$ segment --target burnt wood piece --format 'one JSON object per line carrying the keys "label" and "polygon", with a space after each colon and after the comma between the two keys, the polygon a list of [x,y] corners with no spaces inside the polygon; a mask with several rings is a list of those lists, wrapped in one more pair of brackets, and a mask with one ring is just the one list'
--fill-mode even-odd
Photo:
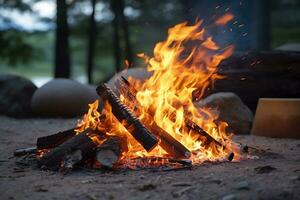
{"label": "burnt wood piece", "polygon": [[[143,116],[142,122],[150,131],[160,139],[160,144],[159,144],[171,157],[179,159],[185,159],[190,158],[191,154],[191,152],[183,145],[179,142],[172,136],[160,127],[159,127],[148,113],[143,113],[144,117]],[[130,101],[134,102],[134,106],[133,110],[136,114],[140,114],[141,112],[140,106],[134,95],[132,91],[134,90],[129,87],[129,82],[123,77],[122,76],[122,81],[117,81],[117,84],[121,85],[120,86],[120,91],[127,99],[128,97]]]}
{"label": "burnt wood piece", "polygon": [[17,149],[14,151],[14,156],[22,156],[28,154],[32,154],[36,153],[37,149],[36,147],[31,147],[27,148]]}
{"label": "burnt wood piece", "polygon": [[119,160],[122,155],[122,153],[128,151],[127,144],[127,142],[125,138],[118,137],[114,136],[107,138],[97,149],[96,152],[96,160],[100,163],[102,167],[110,169],[114,168],[113,167]]}
{"label": "burnt wood piece", "polygon": [[[193,131],[195,133],[199,134],[204,137],[205,137],[206,141],[205,141],[204,145],[208,146],[212,143],[228,151],[228,161],[232,161],[234,157],[234,153],[228,150],[225,145],[224,145],[218,141],[205,131],[198,125],[189,119],[185,117],[185,124],[188,129]],[[180,144],[179,148],[174,148],[172,147],[170,148],[171,139],[169,139],[169,136],[173,138],[175,141],[175,139],[154,123],[150,126],[153,126],[152,130],[151,127],[149,128],[155,135],[155,132],[159,133],[163,133],[159,137],[164,138],[161,142],[163,146],[162,147],[167,151],[165,152],[171,151],[169,152],[179,155],[183,155],[179,153],[185,152],[183,151],[185,150],[180,146],[183,146],[185,148],[182,144],[177,141],[173,144],[175,144],[179,143]],[[132,101],[134,102],[135,106],[134,110],[139,110],[138,107],[139,103],[136,99],[136,93],[137,91],[131,86],[129,81],[121,75],[122,81],[117,81],[117,87],[119,87],[123,95],[124,95]],[[159,127],[162,131],[157,130]],[[150,111],[151,115],[153,112]],[[163,147],[165,145],[166,149]],[[178,153],[178,150],[182,150],[180,151]],[[143,115],[147,115],[147,112],[146,114]],[[187,158],[189,157],[184,157]]]}
{"label": "burnt wood piece", "polygon": [[[95,150],[97,146],[93,141],[88,135],[88,131],[86,130],[70,139],[46,153],[39,159],[40,164],[45,167],[49,169],[57,170],[61,167],[71,168],[76,164],[80,162],[83,162],[88,159],[93,157],[95,154]],[[71,167],[69,166],[72,165]]]}
{"label": "burnt wood piece", "polygon": [[67,140],[76,135],[75,128],[64,131],[60,132],[59,132],[55,134],[42,137],[40,137],[37,139],[37,143],[36,145],[38,150],[45,149],[55,148],[56,147],[63,143]]}
{"label": "burnt wood piece", "polygon": [[[195,131],[196,133],[201,135],[204,136],[209,143],[212,142],[220,146],[222,146],[222,144],[216,140],[205,131],[202,128],[192,121],[186,118],[185,117],[185,122],[188,129],[191,130]],[[136,93],[133,93],[137,91],[136,90],[130,86],[130,84],[128,80],[122,76],[122,78],[123,84],[122,82],[120,83],[116,82],[121,85],[118,87],[122,88],[119,90],[123,93],[122,94],[129,98],[136,103],[134,104],[137,105],[138,105],[138,101],[136,99]],[[154,112],[150,112],[151,117],[153,113]],[[175,120],[175,117],[174,118]]]}
{"label": "burnt wood piece", "polygon": [[179,142],[172,136],[156,124],[154,121],[150,124],[145,121],[142,121],[152,133],[154,133],[160,140],[160,145],[171,157],[179,159],[187,159],[191,157],[191,152],[183,145]]}
{"label": "burnt wood piece", "polygon": [[165,157],[157,157],[153,156],[151,157],[141,157],[131,159],[133,160],[138,160],[142,161],[146,163],[156,162],[158,161],[163,163],[167,162],[171,163],[175,163],[180,164],[186,166],[192,166],[192,160],[188,159],[177,159]]}
{"label": "burnt wood piece", "polygon": [[99,96],[101,96],[104,101],[107,100],[110,104],[112,108],[112,112],[115,116],[120,122],[125,121],[124,126],[132,135],[148,152],[152,150],[158,143],[158,139],[139,121],[139,119],[134,116],[129,108],[123,104],[120,100],[107,85],[107,84],[104,83],[97,87],[97,92]]}
{"label": "burnt wood piece", "polygon": [[222,148],[227,153],[227,157],[228,161],[232,161],[235,155],[234,152],[233,152],[226,147],[227,146],[223,144],[218,141],[205,131],[198,125],[192,121],[188,119],[186,119],[185,122],[186,127],[193,131],[193,132],[205,137],[206,141],[205,140],[204,144],[207,148],[211,144],[213,144],[217,146]]}
{"label": "burnt wood piece", "polygon": [[188,119],[185,119],[185,124],[188,129],[193,131],[198,134],[205,137],[206,138],[206,142],[204,143],[208,144],[212,143],[212,142],[216,144],[217,146],[224,147],[223,144],[222,144],[205,131],[198,125],[192,121]]}

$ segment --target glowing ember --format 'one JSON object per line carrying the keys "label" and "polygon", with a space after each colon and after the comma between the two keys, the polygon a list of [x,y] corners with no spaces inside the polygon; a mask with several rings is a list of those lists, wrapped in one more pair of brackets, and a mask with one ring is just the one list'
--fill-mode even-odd
{"label": "glowing ember", "polygon": [[[230,140],[230,136],[226,131],[227,123],[218,121],[218,116],[207,109],[194,107],[193,98],[201,99],[206,89],[213,84],[216,79],[223,78],[216,72],[221,61],[232,55],[234,47],[228,46],[224,48],[220,48],[206,32],[205,28],[201,27],[202,21],[199,21],[190,26],[186,23],[181,23],[169,29],[167,39],[156,44],[153,57],[148,57],[142,53],[137,55],[144,59],[147,64],[147,70],[152,73],[151,77],[145,81],[139,81],[129,76],[129,81],[132,86],[137,91],[136,98],[142,109],[138,116],[141,121],[145,121],[149,120],[144,113],[150,114],[157,125],[167,132],[192,152],[191,160],[195,163],[200,163],[206,161],[224,160],[232,150],[235,154],[235,160],[239,158],[239,152],[231,147],[236,144]],[[89,105],[90,109],[83,119],[78,125],[77,131],[80,132],[87,128],[97,129],[109,135],[126,136],[128,139],[128,152],[124,152],[120,161],[124,166],[128,166],[132,164],[136,158],[143,157],[168,157],[167,153],[159,146],[147,153],[142,147],[113,115],[109,103],[105,102],[101,114],[97,111],[99,102],[96,101]],[[225,148],[212,144],[208,147],[203,144],[204,142],[199,135],[192,132],[186,128],[186,118],[190,119],[201,127],[209,134],[218,141],[227,147]],[[214,25],[224,25],[234,18],[232,14],[227,14],[215,21]],[[135,103],[121,95],[120,98],[128,107],[134,110]],[[103,143],[97,139],[96,144]]]}

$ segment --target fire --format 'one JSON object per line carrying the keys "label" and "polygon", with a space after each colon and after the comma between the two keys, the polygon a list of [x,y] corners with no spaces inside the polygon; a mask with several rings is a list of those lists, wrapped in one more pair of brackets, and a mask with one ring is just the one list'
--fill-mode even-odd
{"label": "fire", "polygon": [[[157,125],[167,132],[192,152],[192,158],[193,163],[200,163],[206,161],[224,160],[228,154],[228,151],[235,151],[230,147],[235,144],[231,141],[230,136],[226,131],[227,123],[218,121],[218,115],[207,108],[196,108],[193,101],[195,98],[201,99],[207,88],[213,84],[215,80],[222,78],[217,72],[219,63],[233,54],[234,46],[229,46],[222,48],[210,37],[202,26],[202,21],[197,21],[194,25],[190,25],[186,22],[178,24],[168,30],[168,36],[166,40],[155,45],[153,57],[149,57],[144,54],[138,54],[147,64],[147,70],[152,73],[151,77],[145,81],[140,81],[129,76],[129,81],[137,91],[136,96],[138,103],[141,105],[142,111],[139,116],[140,121],[146,121],[144,113],[150,114]],[[159,146],[158,146],[150,152],[146,152],[124,127],[113,115],[109,103],[105,102],[101,114],[98,110],[99,102],[97,101],[89,105],[90,109],[83,119],[78,125],[78,132],[82,131],[87,128],[97,129],[105,134],[112,135],[125,136],[128,141],[128,151],[123,153],[122,160],[133,159],[141,157],[168,157],[167,153]],[[226,146],[226,149],[212,145],[208,147],[204,147],[203,142],[200,137],[187,129],[185,125],[187,117],[201,127],[209,134],[218,141]],[[224,25],[234,17],[230,14],[226,14],[215,22],[216,25]],[[120,98],[126,105],[133,109],[135,104],[121,95]],[[102,141],[95,141],[99,145]]]}
{"label": "fire", "polygon": [[234,18],[233,14],[229,13],[226,13],[226,14],[216,20],[215,23],[217,25],[222,25],[220,26],[225,25]]}

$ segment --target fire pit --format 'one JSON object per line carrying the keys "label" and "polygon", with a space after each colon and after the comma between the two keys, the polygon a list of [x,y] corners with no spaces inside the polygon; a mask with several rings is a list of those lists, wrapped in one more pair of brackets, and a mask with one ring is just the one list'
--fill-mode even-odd
{"label": "fire pit", "polygon": [[[121,75],[115,83],[115,88],[110,88],[106,83],[98,86],[97,91],[103,102],[100,107],[98,100],[90,104],[88,112],[78,124],[76,128],[45,137],[38,138],[36,148],[16,151],[16,154],[36,151],[40,165],[48,169],[58,169],[68,171],[77,165],[99,168],[130,168],[160,166],[166,166],[177,167],[182,165],[189,166],[200,164],[206,161],[238,161],[242,158],[243,146],[232,141],[231,134],[226,131],[227,123],[218,120],[218,115],[205,108],[196,108],[193,102],[201,99],[206,90],[218,79],[222,78],[217,72],[219,63],[230,56],[234,51],[234,46],[219,47],[207,33],[207,28],[202,27],[202,21],[197,21],[193,26],[183,22],[169,29],[167,39],[155,45],[153,58],[142,54],[137,55],[146,61],[148,71],[152,73],[151,77],[144,81],[137,80],[131,77],[127,79]],[[216,20],[209,28],[224,25],[234,17],[229,13]]]}

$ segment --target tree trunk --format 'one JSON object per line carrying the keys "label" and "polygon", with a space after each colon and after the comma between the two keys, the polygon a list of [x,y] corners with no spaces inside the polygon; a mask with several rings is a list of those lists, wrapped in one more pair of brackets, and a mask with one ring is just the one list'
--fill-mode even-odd
{"label": "tree trunk", "polygon": [[124,0],[120,0],[119,4],[120,4],[118,12],[119,12],[123,30],[125,43],[126,58],[128,61],[130,66],[132,66],[134,60],[133,59],[132,47],[130,41],[130,35],[128,27],[128,23],[124,14]]}
{"label": "tree trunk", "polygon": [[56,0],[57,6],[57,23],[56,32],[55,53],[55,69],[54,76],[57,77],[69,78],[70,76],[70,70],[71,66],[70,62],[69,43],[69,29],[67,19],[67,7],[66,0]]}
{"label": "tree trunk", "polygon": [[270,17],[271,19],[270,12],[270,1],[268,0],[264,0],[262,1],[258,1],[256,4],[257,13],[259,13],[256,21],[257,25],[257,37],[258,45],[257,43],[258,50],[269,50],[270,48],[271,31],[270,22]]}
{"label": "tree trunk", "polygon": [[111,8],[115,16],[112,22],[113,26],[113,42],[114,50],[115,64],[115,68],[118,73],[121,69],[121,63],[120,38],[119,26],[120,22],[120,18],[118,12],[118,8],[119,4],[118,0],[111,0]]}
{"label": "tree trunk", "polygon": [[88,83],[90,83],[90,85],[93,81],[92,75],[94,67],[94,60],[96,41],[96,27],[95,14],[96,0],[91,0],[92,8],[92,12],[90,18],[89,36],[88,40],[88,44],[87,61],[87,71]]}

